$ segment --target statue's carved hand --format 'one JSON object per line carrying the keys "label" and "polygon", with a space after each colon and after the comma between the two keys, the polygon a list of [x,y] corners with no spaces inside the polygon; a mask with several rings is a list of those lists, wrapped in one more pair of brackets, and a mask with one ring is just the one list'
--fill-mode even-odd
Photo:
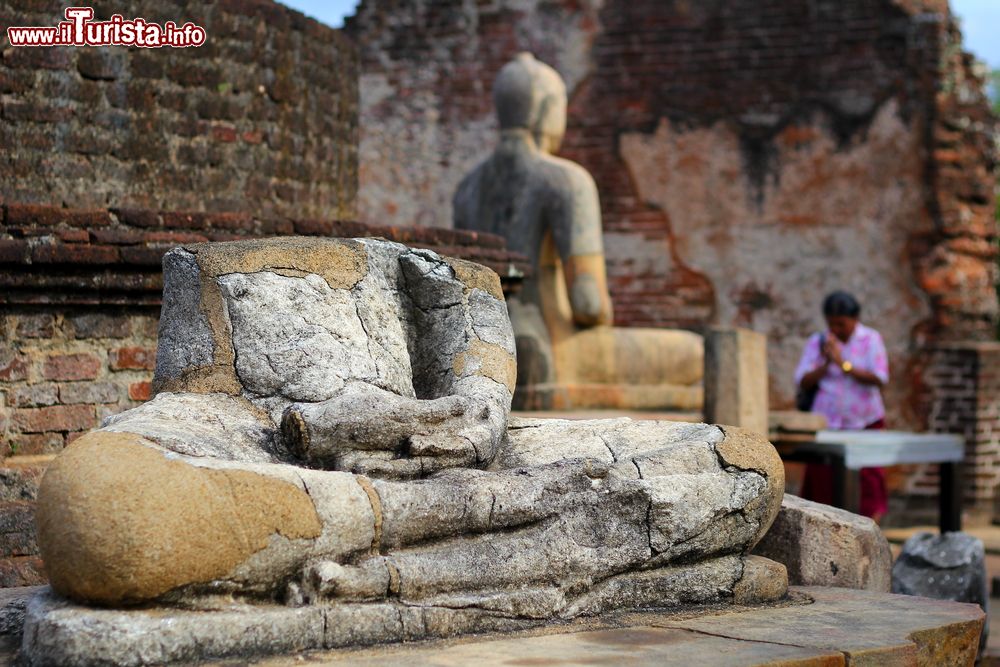
{"label": "statue's carved hand", "polygon": [[342,470],[382,477],[406,478],[423,476],[450,467],[474,467],[492,459],[495,446],[489,420],[488,406],[479,400],[463,396],[450,396],[428,400],[406,398],[369,388],[320,403],[295,405],[286,410],[282,423],[283,435],[288,448],[307,463],[328,469]]}
{"label": "statue's carved hand", "polygon": [[588,327],[603,324],[610,324],[611,320],[610,307],[610,300],[604,297],[598,283],[591,274],[580,274],[573,280],[570,292],[570,299],[574,320],[578,325]]}

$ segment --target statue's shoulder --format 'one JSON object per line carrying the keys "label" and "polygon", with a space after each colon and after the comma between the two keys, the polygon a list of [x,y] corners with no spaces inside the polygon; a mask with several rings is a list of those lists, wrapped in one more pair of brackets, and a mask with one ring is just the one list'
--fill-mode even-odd
{"label": "statue's shoulder", "polygon": [[585,193],[596,192],[596,184],[591,174],[582,165],[567,159],[550,155],[541,155],[539,161],[540,171],[545,174],[546,179],[558,190],[564,190],[568,193]]}

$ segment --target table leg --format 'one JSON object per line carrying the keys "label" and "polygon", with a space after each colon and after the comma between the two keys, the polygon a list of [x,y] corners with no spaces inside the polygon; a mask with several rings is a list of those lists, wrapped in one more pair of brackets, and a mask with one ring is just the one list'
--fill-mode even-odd
{"label": "table leg", "polygon": [[844,509],[853,513],[858,513],[860,508],[860,500],[859,493],[860,489],[859,476],[859,471],[846,468],[843,457],[833,456],[831,462],[833,474],[834,498],[834,506]]}
{"label": "table leg", "polygon": [[962,463],[948,463],[939,464],[939,528],[941,533],[961,531],[962,494]]}

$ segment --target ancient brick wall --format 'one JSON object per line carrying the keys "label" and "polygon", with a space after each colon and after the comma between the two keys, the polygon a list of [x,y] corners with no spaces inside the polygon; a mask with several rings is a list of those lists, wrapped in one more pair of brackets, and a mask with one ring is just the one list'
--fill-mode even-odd
{"label": "ancient brick wall", "polygon": [[[119,206],[353,218],[357,181],[357,51],[343,34],[269,0],[192,3],[172,0],[87,3],[95,8],[95,20],[107,20],[115,13],[159,23],[191,21],[207,29],[207,43],[197,48],[56,47],[52,48],[11,47],[4,29],[0,35],[0,201],[52,204],[81,208]],[[65,1],[23,2],[0,0],[0,26],[54,26],[63,16]]]}
{"label": "ancient brick wall", "polygon": [[362,53],[359,214],[392,223],[450,224],[450,196],[462,175],[490,152],[495,136],[489,89],[496,70],[519,50],[531,50],[562,73],[570,91],[569,126],[562,153],[593,172],[601,195],[609,275],[618,325],[703,328],[709,324],[746,326],[768,334],[772,403],[787,407],[793,398],[792,372],[806,337],[821,326],[820,300],[836,287],[855,291],[864,306],[863,319],[884,333],[894,377],[886,392],[893,427],[921,428],[925,417],[912,407],[922,359],[917,353],[928,341],[988,337],[996,317],[994,248],[997,230],[990,214],[993,160],[988,137],[993,128],[977,71],[964,53],[945,0],[609,0],[602,2],[364,1],[348,26]]}
{"label": "ancient brick wall", "polygon": [[[991,514],[994,510],[1000,476],[1000,343],[994,342],[939,343],[927,352],[928,362],[923,371],[926,393],[922,398],[922,405],[928,417],[928,430],[959,435],[965,440],[964,484],[966,504],[979,514]],[[908,493],[933,496],[939,487],[935,466],[926,466],[909,477]]]}
{"label": "ancient brick wall", "polygon": [[158,306],[135,307],[109,307],[105,305],[4,307],[0,312],[0,496],[0,587],[46,583],[35,538],[34,501],[43,471],[51,456],[108,416],[133,407],[150,397],[150,376],[155,360]]}
{"label": "ancient brick wall", "polygon": [[150,375],[155,363],[158,307],[117,308],[82,306],[62,308],[24,306],[6,309],[0,316],[0,383],[6,396],[0,414],[0,430],[4,435],[0,445],[0,457],[12,454],[28,455],[53,454],[84,432],[94,427],[105,417],[136,405],[150,397]]}

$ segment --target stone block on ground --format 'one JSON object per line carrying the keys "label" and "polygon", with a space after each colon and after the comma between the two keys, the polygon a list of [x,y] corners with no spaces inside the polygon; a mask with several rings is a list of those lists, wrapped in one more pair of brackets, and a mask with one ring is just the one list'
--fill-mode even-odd
{"label": "stone block on ground", "polygon": [[789,582],[794,585],[831,586],[888,592],[890,588],[892,565],[892,557],[888,543],[878,526],[871,519],[836,508],[785,494],[781,508],[771,528],[754,550],[755,553],[784,564],[788,571]]}
{"label": "stone block on ground", "polygon": [[[892,591],[895,593],[977,604],[988,614],[989,610],[989,592],[985,564],[985,550],[982,540],[961,531],[939,534],[921,532],[911,537],[905,542],[892,570]],[[985,646],[989,626],[983,632],[982,645]]]}

